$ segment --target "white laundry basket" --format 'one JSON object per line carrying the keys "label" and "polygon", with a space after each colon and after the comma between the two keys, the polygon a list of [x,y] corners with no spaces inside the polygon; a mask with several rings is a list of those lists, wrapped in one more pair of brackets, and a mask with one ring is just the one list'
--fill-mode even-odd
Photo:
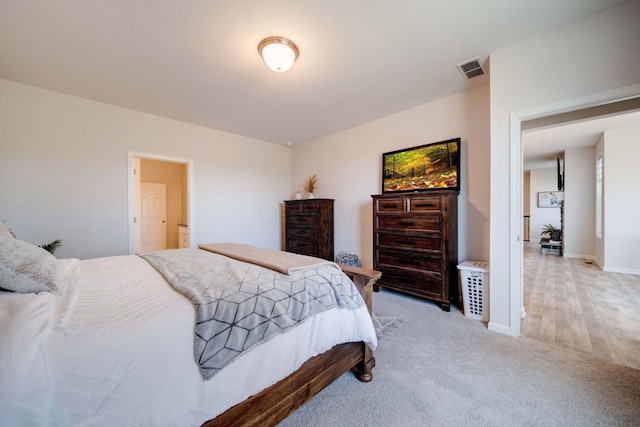
{"label": "white laundry basket", "polygon": [[489,278],[490,276],[489,263],[478,261],[466,261],[458,265],[462,290],[464,313],[467,317],[488,322],[489,320]]}

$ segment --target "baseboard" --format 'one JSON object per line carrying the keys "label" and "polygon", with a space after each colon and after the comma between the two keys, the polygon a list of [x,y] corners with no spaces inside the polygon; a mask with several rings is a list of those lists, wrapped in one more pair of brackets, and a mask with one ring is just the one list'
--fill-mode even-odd
{"label": "baseboard", "polygon": [[595,255],[591,255],[577,254],[564,253],[563,256],[568,258],[583,259],[589,260],[597,262]]}
{"label": "baseboard", "polygon": [[593,258],[593,260],[601,270],[604,270],[604,267],[600,262],[598,258]]}
{"label": "baseboard", "polygon": [[623,268],[617,268],[605,267],[604,266],[603,271],[607,272],[618,273],[628,274],[635,275],[640,275],[640,270]]}
{"label": "baseboard", "polygon": [[640,270],[636,269],[620,268],[610,267],[606,267],[602,266],[596,256],[592,255],[574,254],[568,254],[566,253],[562,255],[568,258],[579,259],[583,259],[591,261],[595,263],[602,271],[607,272],[628,274],[635,275],[640,275]]}
{"label": "baseboard", "polygon": [[504,325],[497,324],[490,321],[488,324],[488,329],[492,331],[501,333],[507,335],[512,335],[512,331],[511,330],[508,326]]}

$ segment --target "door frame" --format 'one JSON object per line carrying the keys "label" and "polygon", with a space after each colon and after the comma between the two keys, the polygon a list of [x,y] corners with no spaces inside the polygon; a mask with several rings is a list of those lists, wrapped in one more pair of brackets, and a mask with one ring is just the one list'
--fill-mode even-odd
{"label": "door frame", "polygon": [[523,196],[522,188],[523,168],[522,145],[522,122],[526,121],[608,104],[638,97],[640,96],[640,83],[582,97],[537,107],[510,114],[510,169],[509,212],[509,287],[510,291],[509,304],[510,327],[509,336],[520,336],[521,319],[524,315],[523,298],[523,244],[521,236],[523,228]]}
{"label": "door frame", "polygon": [[127,186],[128,184],[128,210],[127,214],[128,234],[128,254],[135,254],[137,240],[136,213],[137,199],[136,172],[135,167],[136,163],[136,159],[145,159],[163,161],[167,162],[185,164],[187,168],[187,181],[186,186],[188,206],[188,234],[189,242],[193,241],[192,236],[194,233],[194,224],[193,219],[194,215],[193,206],[193,160],[184,158],[154,154],[131,151],[128,151]]}

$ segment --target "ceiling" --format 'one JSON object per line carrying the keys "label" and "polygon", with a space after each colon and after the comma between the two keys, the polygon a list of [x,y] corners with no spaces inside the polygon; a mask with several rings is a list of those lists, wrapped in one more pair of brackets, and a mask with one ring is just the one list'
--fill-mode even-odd
{"label": "ceiling", "polygon": [[[30,1],[0,0],[0,77],[19,82],[280,144],[307,142],[489,82],[488,74],[466,81],[456,65],[478,56],[490,73],[489,54],[619,4],[623,0],[501,0],[483,1],[465,0],[320,0],[188,0]],[[273,73],[263,63],[256,49],[261,39],[273,35],[288,37],[300,47],[300,56],[293,68],[285,73]]]}
{"label": "ceiling", "polygon": [[630,127],[640,127],[640,110],[636,109],[625,112],[577,120],[544,127],[523,132],[522,140],[523,148],[523,170],[527,170],[556,167],[556,157],[563,157],[563,151],[567,149],[593,146],[597,143],[604,131]]}

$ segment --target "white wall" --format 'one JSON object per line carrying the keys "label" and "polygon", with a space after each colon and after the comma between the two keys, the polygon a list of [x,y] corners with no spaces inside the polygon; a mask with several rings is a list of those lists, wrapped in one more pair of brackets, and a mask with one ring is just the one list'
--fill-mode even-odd
{"label": "white wall", "polygon": [[[640,13],[640,1],[630,1],[538,37],[491,54],[490,92],[491,106],[491,178],[490,260],[491,264],[490,329],[511,334],[519,334],[521,279],[521,249],[517,249],[520,243],[518,234],[511,235],[511,228],[519,230],[519,225],[511,225],[511,214],[520,221],[521,197],[519,187],[513,195],[517,200],[511,200],[510,182],[521,179],[522,173],[519,159],[511,160],[511,114],[529,119],[537,112],[555,113],[570,101],[575,105],[588,104],[586,97],[598,94],[599,101],[607,95],[604,93],[640,83],[640,50],[638,44]],[[520,134],[513,138],[520,144]]]}
{"label": "white wall", "polygon": [[56,256],[87,258],[128,253],[128,186],[128,151],[193,159],[193,210],[192,214],[193,242],[234,241],[279,249],[281,245],[280,201],[291,196],[291,152],[289,148],[126,109],[11,82],[0,79],[0,215],[21,239],[40,245],[59,238],[64,242]]}
{"label": "white wall", "polygon": [[362,261],[363,266],[371,268],[373,264],[372,195],[381,193],[381,153],[458,137],[462,138],[461,157],[461,193],[459,197],[459,259],[488,260],[489,250],[489,141],[488,122],[489,89],[487,85],[458,94],[393,115],[305,144],[293,146],[293,181],[292,194],[301,189],[306,178],[317,173],[319,180],[319,189],[314,196],[335,199],[335,252],[345,251],[358,254]]}
{"label": "white wall", "polygon": [[640,168],[637,163],[640,156],[640,127],[604,131],[604,137],[604,192],[605,198],[604,211],[604,271],[640,274],[640,200],[638,196],[640,192]]}
{"label": "white wall", "polygon": [[561,219],[560,208],[542,208],[538,207],[538,193],[542,192],[557,191],[557,173],[556,168],[547,168],[543,169],[535,169],[530,171],[530,240],[534,242],[539,242],[540,238],[550,236],[540,236],[544,225],[550,223],[559,228],[561,227]]}
{"label": "white wall", "polygon": [[595,259],[595,146],[566,149],[564,155],[565,184],[564,225],[564,257]]}

